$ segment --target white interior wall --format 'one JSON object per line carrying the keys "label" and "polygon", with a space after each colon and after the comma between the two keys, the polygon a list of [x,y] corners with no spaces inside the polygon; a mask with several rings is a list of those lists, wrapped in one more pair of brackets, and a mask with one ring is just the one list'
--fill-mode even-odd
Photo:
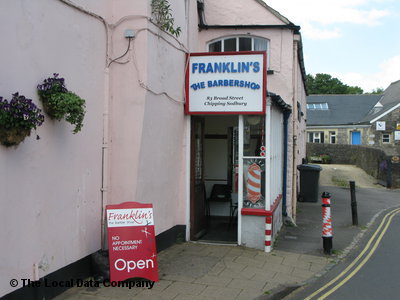
{"label": "white interior wall", "polygon": [[[224,135],[228,137],[228,128],[237,126],[237,116],[207,116],[205,119],[205,133],[206,137],[204,141],[204,168],[207,197],[209,197],[211,193],[212,187],[215,184],[227,184],[228,157],[228,139],[226,138],[207,138],[207,135]],[[216,202],[210,204],[210,214],[214,216],[229,216],[230,212],[230,203],[214,203]]]}

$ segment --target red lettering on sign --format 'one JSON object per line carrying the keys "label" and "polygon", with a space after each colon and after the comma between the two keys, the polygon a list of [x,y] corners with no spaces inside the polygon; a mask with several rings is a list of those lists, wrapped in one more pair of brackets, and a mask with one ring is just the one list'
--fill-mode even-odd
{"label": "red lettering on sign", "polygon": [[137,210],[132,210],[128,213],[121,214],[123,213],[121,213],[109,212],[108,216],[108,220],[131,220],[138,224],[143,224],[143,221],[152,219],[153,215],[152,212],[148,212]]}

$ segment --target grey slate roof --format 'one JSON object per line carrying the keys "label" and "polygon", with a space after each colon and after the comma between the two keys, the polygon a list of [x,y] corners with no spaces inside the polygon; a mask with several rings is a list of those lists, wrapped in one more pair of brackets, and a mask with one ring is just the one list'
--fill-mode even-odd
{"label": "grey slate roof", "polygon": [[365,122],[369,122],[382,115],[383,115],[392,108],[400,103],[400,80],[395,82],[394,82],[384,91],[383,96],[380,100],[379,102],[383,105],[383,107],[379,109],[374,109],[369,112],[363,119],[362,121]]}
{"label": "grey slate roof", "polygon": [[307,103],[328,103],[329,110],[307,110],[307,126],[324,125],[347,125],[362,124],[365,117],[368,113],[382,97],[382,95],[311,95],[307,97]]}

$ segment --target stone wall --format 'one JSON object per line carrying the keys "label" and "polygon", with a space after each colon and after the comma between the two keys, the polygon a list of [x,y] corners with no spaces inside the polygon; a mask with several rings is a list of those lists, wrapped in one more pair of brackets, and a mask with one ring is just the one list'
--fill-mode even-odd
{"label": "stone wall", "polygon": [[[391,166],[390,171],[391,169],[391,187],[396,188],[400,188],[400,164],[397,159],[395,160],[394,161],[392,156],[391,162]],[[399,157],[397,156],[396,156],[397,158]]]}
{"label": "stone wall", "polygon": [[361,145],[370,145],[370,130],[371,126],[359,125],[350,125],[346,127],[339,127],[319,128],[307,127],[307,141],[310,141],[309,133],[316,132],[320,132],[323,136],[323,143],[331,143],[331,136],[333,132],[336,137],[335,144],[352,144],[352,138],[351,136],[353,131],[357,131],[360,132],[361,138]]}
{"label": "stone wall", "polygon": [[358,166],[364,170],[373,177],[377,178],[380,183],[388,187],[396,188],[400,188],[400,164],[398,161],[398,156],[388,156],[383,150],[366,146],[331,144],[307,143],[307,158],[318,155],[325,154],[329,155],[332,158],[331,163],[336,164],[349,164]]}
{"label": "stone wall", "polygon": [[[381,146],[381,147],[394,146],[400,147],[400,140],[395,140],[394,137],[395,137],[394,133],[397,129],[397,124],[399,124],[400,116],[400,108],[398,108],[386,115],[377,121],[384,121],[385,123],[385,130],[381,131],[382,130],[376,130],[376,122],[373,123],[370,130],[371,137],[374,145]],[[383,143],[382,138],[383,133],[384,134],[389,134],[390,138],[390,142],[388,143]]]}

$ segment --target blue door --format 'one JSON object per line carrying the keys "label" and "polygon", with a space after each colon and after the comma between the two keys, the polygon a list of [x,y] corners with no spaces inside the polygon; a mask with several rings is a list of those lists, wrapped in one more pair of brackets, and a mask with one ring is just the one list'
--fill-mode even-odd
{"label": "blue door", "polygon": [[351,144],[356,145],[360,145],[361,143],[361,135],[359,131],[353,131],[351,137]]}

